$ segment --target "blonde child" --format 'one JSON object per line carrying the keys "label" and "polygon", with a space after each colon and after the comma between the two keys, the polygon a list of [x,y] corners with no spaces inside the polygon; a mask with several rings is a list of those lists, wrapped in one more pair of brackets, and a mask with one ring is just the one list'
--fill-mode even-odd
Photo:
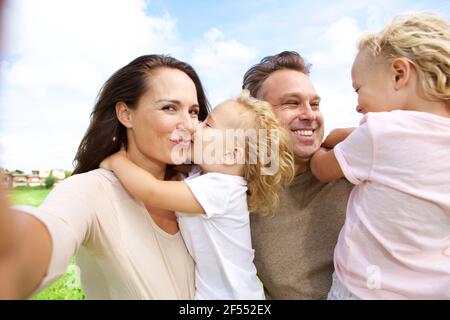
{"label": "blonde child", "polygon": [[[352,73],[353,86],[358,94],[358,112],[365,114],[359,127],[332,150],[321,149],[312,158],[311,169],[320,180],[329,181],[345,176],[349,181],[356,185],[349,198],[345,224],[340,234],[334,255],[335,273],[328,299],[450,299],[450,59],[450,23],[444,19],[430,14],[412,14],[397,17],[380,32],[364,37],[359,44],[359,52],[353,64]],[[340,135],[342,130],[331,134],[329,141]]]}
{"label": "blonde child", "polygon": [[[239,98],[223,102],[213,110],[195,132],[192,147],[193,161],[200,165],[183,181],[160,181],[128,160],[124,151],[115,154],[103,161],[101,167],[114,171],[127,190],[137,199],[142,201],[147,208],[155,207],[176,211],[179,227],[187,247],[196,264],[195,271],[196,292],[194,299],[264,299],[264,293],[261,284],[258,280],[253,262],[254,254],[251,244],[249,221],[249,211],[260,212],[269,212],[277,203],[279,189],[290,182],[294,173],[294,167],[287,136],[272,112],[270,104],[249,97],[248,92],[243,92]],[[270,165],[264,155],[268,148],[272,151],[267,155],[272,156]],[[256,130],[257,135],[242,135],[246,130]],[[268,133],[258,137],[259,132]]]}

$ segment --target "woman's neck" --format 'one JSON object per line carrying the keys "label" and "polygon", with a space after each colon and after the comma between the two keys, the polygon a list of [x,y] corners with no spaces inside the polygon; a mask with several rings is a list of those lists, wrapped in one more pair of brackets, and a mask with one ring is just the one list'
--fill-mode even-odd
{"label": "woman's neck", "polygon": [[139,151],[136,147],[130,146],[127,152],[127,156],[133,163],[152,174],[156,178],[160,180],[164,180],[166,168],[166,164],[148,158]]}
{"label": "woman's neck", "polygon": [[[128,148],[127,153],[127,157],[134,163],[143,169],[149,172],[156,178],[160,180],[164,180],[166,169],[166,164],[152,159],[149,159],[144,155],[133,145]],[[153,207],[146,207],[147,211],[150,215],[153,221],[157,224],[159,228],[172,235],[178,233],[178,226],[176,217],[173,211],[171,211]]]}

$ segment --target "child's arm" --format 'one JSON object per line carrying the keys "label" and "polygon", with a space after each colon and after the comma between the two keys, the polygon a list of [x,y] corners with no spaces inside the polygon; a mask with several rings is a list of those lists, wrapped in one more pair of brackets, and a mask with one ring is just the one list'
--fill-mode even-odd
{"label": "child's arm", "polygon": [[322,144],[322,148],[317,151],[312,158],[310,164],[312,172],[316,177],[319,180],[323,182],[330,182],[338,179],[344,176],[344,175],[336,158],[333,150],[328,150],[335,147],[339,143],[347,138],[356,128],[353,127],[349,128],[340,128],[332,130],[325,140]]}
{"label": "child's arm", "polygon": [[340,128],[332,130],[328,135],[322,144],[322,147],[325,148],[330,149],[334,148],[337,144],[346,139],[356,128],[355,127],[351,127],[349,128]]}
{"label": "child's arm", "polygon": [[204,213],[203,209],[190,190],[184,181],[163,181],[156,179],[153,175],[136,165],[127,158],[125,151],[119,151],[102,161],[100,167],[114,172],[125,187],[135,198],[143,202],[146,206],[157,207],[163,209],[188,213]]}
{"label": "child's arm", "polygon": [[313,156],[310,164],[312,172],[317,179],[323,182],[330,182],[338,179],[344,176],[340,166],[336,158],[333,150],[328,150],[321,147]]}

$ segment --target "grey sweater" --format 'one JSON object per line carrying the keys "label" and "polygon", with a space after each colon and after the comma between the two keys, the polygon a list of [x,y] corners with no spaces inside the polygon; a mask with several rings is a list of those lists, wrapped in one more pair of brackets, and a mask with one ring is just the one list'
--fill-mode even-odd
{"label": "grey sweater", "polygon": [[353,186],[345,179],[326,184],[320,182],[308,171],[296,177],[290,187],[285,190],[280,197],[280,205],[274,215],[263,216],[252,212],[251,217],[252,244],[255,251],[255,263],[259,278],[263,283],[267,299],[325,299],[330,288],[333,270],[333,253],[341,227],[343,226],[348,198]]}

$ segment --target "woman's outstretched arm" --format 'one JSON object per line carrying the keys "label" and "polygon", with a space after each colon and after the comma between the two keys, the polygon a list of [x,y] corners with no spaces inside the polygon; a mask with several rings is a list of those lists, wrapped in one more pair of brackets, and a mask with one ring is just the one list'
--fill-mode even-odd
{"label": "woman's outstretched arm", "polygon": [[1,187],[0,192],[0,299],[20,299],[27,298],[37,287],[44,277],[46,273],[51,259],[52,241],[49,233],[45,226],[36,218],[26,213],[11,208],[8,204],[5,190]]}
{"label": "woman's outstretched arm", "polygon": [[153,175],[136,165],[127,158],[125,151],[119,151],[101,162],[100,167],[114,172],[130,194],[134,197],[150,207],[157,207],[163,209],[188,213],[204,213],[204,210],[191,191],[185,182],[181,181],[164,181],[156,179]]}

